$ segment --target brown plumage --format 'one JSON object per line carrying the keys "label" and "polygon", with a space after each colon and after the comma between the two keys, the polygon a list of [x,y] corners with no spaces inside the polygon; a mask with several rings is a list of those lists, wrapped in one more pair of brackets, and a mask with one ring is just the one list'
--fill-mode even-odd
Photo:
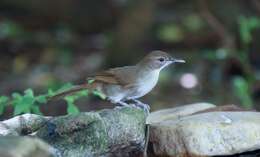
{"label": "brown plumage", "polygon": [[106,95],[111,102],[116,103],[123,105],[128,105],[124,101],[128,100],[132,100],[139,103],[136,99],[143,96],[152,90],[157,83],[159,76],[160,71],[167,66],[172,63],[181,62],[182,64],[185,60],[178,60],[171,57],[168,53],[161,51],[153,51],[143,58],[140,62],[133,66],[126,66],[122,67],[114,68],[104,71],[98,73],[92,78],[94,81],[89,84],[79,85],[72,88],[66,91],[64,91],[54,96],[55,97],[59,97],[69,95],[76,92],[86,89],[93,90],[97,90],[101,92]]}

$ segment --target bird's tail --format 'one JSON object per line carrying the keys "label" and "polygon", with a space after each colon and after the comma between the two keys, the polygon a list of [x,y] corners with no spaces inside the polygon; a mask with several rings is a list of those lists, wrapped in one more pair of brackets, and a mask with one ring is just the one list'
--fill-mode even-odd
{"label": "bird's tail", "polygon": [[62,98],[66,96],[71,95],[77,92],[84,90],[88,90],[92,91],[96,89],[96,83],[90,83],[92,84],[88,84],[76,85],[67,90],[62,91],[48,98],[48,100],[53,100]]}

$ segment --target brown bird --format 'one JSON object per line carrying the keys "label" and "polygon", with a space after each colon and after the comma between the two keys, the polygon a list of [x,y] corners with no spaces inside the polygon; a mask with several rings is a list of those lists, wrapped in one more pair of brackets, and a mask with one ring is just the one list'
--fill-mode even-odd
{"label": "brown bird", "polygon": [[126,101],[130,100],[134,101],[136,105],[145,109],[149,111],[149,106],[141,102],[137,99],[147,94],[154,88],[158,81],[160,71],[167,66],[173,63],[185,63],[185,61],[180,59],[176,59],[167,53],[162,51],[152,51],[146,56],[138,63],[136,65],[113,68],[96,74],[92,79],[94,80],[92,83],[81,85],[76,86],[71,89],[61,92],[53,97],[58,97],[72,94],[72,93],[87,89],[90,90],[96,90],[106,95],[107,99],[108,100],[113,103],[118,104],[125,106],[129,106]]}

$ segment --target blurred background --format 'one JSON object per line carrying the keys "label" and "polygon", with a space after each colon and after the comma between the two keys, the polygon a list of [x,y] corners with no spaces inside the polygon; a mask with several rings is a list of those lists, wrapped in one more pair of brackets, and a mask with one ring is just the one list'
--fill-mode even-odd
{"label": "blurred background", "polygon": [[[26,89],[31,88],[35,95],[44,94],[50,89],[54,90],[69,82],[74,84],[85,83],[87,77],[107,68],[134,64],[152,50],[163,50],[178,58],[185,59],[187,63],[171,66],[162,72],[159,83],[151,93],[140,100],[151,105],[152,111],[195,102],[209,102],[219,105],[235,104],[248,109],[259,109],[260,91],[260,0],[220,0],[216,1],[210,0],[153,0],[97,0],[93,1],[87,0],[28,0],[24,1],[16,0],[0,0],[0,94],[11,99],[16,97],[14,93],[23,93]],[[87,111],[114,107],[109,103],[95,96],[90,96],[77,100],[76,105],[80,111]],[[67,113],[68,106],[64,100],[39,105],[38,110],[24,110],[24,112],[38,112],[47,115],[62,115]],[[0,98],[0,105],[1,119],[13,116],[14,106],[2,103]]]}

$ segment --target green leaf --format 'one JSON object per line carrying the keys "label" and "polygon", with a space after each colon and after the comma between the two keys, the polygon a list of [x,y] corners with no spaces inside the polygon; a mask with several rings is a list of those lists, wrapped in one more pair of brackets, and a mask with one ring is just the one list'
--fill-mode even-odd
{"label": "green leaf", "polygon": [[78,114],[80,111],[79,110],[74,104],[75,101],[84,96],[87,96],[88,94],[88,90],[84,90],[79,92],[78,92],[72,95],[64,97],[64,99],[67,103],[68,107],[67,108],[67,113],[70,114]]}
{"label": "green leaf", "polygon": [[18,93],[13,93],[12,96],[13,99],[17,100],[22,98],[22,96]]}
{"label": "green leaf", "polygon": [[64,98],[66,101],[73,102],[79,99],[80,98],[88,95],[88,90],[82,90],[84,91],[77,92],[72,95],[66,96]]}
{"label": "green leaf", "polygon": [[96,90],[92,91],[93,94],[99,97],[104,100],[106,99],[106,95],[101,92],[100,92]]}
{"label": "green leaf", "polygon": [[4,104],[8,102],[9,98],[6,96],[0,96],[0,104]]}
{"label": "green leaf", "polygon": [[24,96],[23,96],[18,93],[15,93],[11,96],[13,96],[13,100],[12,103],[14,107],[14,115],[17,115],[23,113],[30,113],[31,111],[31,109],[34,104],[35,100],[34,95],[32,89],[28,89],[24,92]]}
{"label": "green leaf", "polygon": [[56,91],[56,93],[59,92],[67,90],[73,87],[74,86],[70,83],[65,83],[67,84],[64,84],[61,88]]}
{"label": "green leaf", "polygon": [[47,100],[45,95],[39,95],[41,96],[37,96],[35,99],[37,102],[42,103],[47,103]]}
{"label": "green leaf", "polygon": [[51,97],[55,95],[55,93],[52,89],[48,89],[48,91],[47,96]]}
{"label": "green leaf", "polygon": [[63,98],[65,99],[64,100],[69,104],[70,103],[74,103],[74,99],[75,100],[73,96],[67,96]]}
{"label": "green leaf", "polygon": [[29,113],[31,110],[31,108],[34,102],[34,99],[32,97],[28,96],[25,96],[19,100],[15,101],[14,104],[15,106],[14,111],[14,115],[17,115],[23,113]]}
{"label": "green leaf", "polygon": [[94,82],[94,79],[89,79],[87,80],[88,84],[90,84]]}
{"label": "green leaf", "polygon": [[67,112],[69,114],[73,114],[74,115],[79,113],[80,112],[78,108],[72,103],[68,103]]}
{"label": "green leaf", "polygon": [[34,97],[34,94],[32,89],[26,89],[28,90],[24,90],[26,91],[24,92],[26,96],[30,97]]}
{"label": "green leaf", "polygon": [[39,114],[37,115],[42,115],[42,111],[41,113],[39,106],[35,105],[31,107],[32,113]]}
{"label": "green leaf", "polygon": [[80,91],[74,94],[78,97],[77,98],[83,97],[88,95],[88,90],[83,90],[81,91]]}

